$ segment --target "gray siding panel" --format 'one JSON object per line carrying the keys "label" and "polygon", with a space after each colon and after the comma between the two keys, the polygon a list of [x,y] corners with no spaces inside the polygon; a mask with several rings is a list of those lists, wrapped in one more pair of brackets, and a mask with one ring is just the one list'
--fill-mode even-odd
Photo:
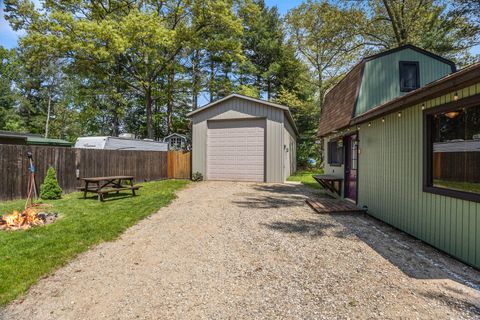
{"label": "gray siding panel", "polygon": [[266,126],[266,182],[284,182],[283,175],[283,131],[284,113],[281,109],[234,97],[225,101],[202,112],[192,115],[192,172],[201,172],[205,178],[206,176],[207,141],[206,140],[208,127],[207,126],[207,121],[223,120],[230,119],[265,118],[267,123]]}
{"label": "gray siding panel", "polygon": [[288,152],[284,151],[284,157],[285,161],[284,166],[284,181],[292,174],[296,171],[296,136],[294,131],[292,127],[288,121],[284,121],[284,145],[288,148]]}

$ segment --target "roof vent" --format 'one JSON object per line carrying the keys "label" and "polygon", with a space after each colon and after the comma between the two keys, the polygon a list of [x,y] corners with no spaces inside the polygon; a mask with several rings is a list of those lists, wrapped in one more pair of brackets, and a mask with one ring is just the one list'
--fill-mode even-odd
{"label": "roof vent", "polygon": [[119,138],[130,139],[132,140],[136,138],[135,134],[131,133],[121,133],[123,134],[119,134],[118,138],[119,136]]}

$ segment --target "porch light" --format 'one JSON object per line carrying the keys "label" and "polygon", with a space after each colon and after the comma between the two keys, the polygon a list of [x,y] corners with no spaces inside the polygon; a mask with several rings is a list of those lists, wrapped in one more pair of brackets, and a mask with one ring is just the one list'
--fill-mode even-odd
{"label": "porch light", "polygon": [[402,116],[402,112],[398,112],[398,117],[400,118]]}
{"label": "porch light", "polygon": [[424,110],[425,110],[425,104],[422,104],[422,105],[421,109]]}
{"label": "porch light", "polygon": [[357,130],[360,130],[360,126],[357,126]]}
{"label": "porch light", "polygon": [[450,119],[452,119],[458,116],[459,114],[459,112],[457,111],[450,111],[452,112],[448,112],[444,114],[444,115]]}
{"label": "porch light", "polygon": [[458,94],[456,91],[453,98],[454,101],[457,101],[459,99]]}
{"label": "porch light", "polygon": [[382,123],[385,123],[385,118],[382,118]]}
{"label": "porch light", "polygon": [[368,125],[368,127],[371,127],[371,122],[369,122]]}

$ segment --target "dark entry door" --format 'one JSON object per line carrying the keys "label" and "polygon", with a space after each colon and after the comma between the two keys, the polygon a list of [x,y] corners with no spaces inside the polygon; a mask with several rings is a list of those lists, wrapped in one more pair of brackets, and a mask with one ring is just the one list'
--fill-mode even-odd
{"label": "dark entry door", "polygon": [[345,152],[345,198],[348,198],[357,202],[357,187],[358,165],[358,134],[352,134],[344,138]]}

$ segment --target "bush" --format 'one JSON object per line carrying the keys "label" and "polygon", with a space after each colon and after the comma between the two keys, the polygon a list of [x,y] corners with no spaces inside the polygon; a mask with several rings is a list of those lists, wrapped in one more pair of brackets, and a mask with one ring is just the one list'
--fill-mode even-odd
{"label": "bush", "polygon": [[[297,165],[299,168],[310,169],[321,168],[320,145],[313,139],[306,139],[303,141],[299,141],[297,148]],[[314,165],[312,160],[316,163]]]}
{"label": "bush", "polygon": [[201,181],[203,180],[203,176],[200,172],[196,172],[192,174],[192,181],[197,182]]}
{"label": "bush", "polygon": [[59,199],[61,198],[62,190],[59,185],[56,176],[55,168],[49,167],[48,171],[43,184],[40,187],[40,197],[45,200]]}

